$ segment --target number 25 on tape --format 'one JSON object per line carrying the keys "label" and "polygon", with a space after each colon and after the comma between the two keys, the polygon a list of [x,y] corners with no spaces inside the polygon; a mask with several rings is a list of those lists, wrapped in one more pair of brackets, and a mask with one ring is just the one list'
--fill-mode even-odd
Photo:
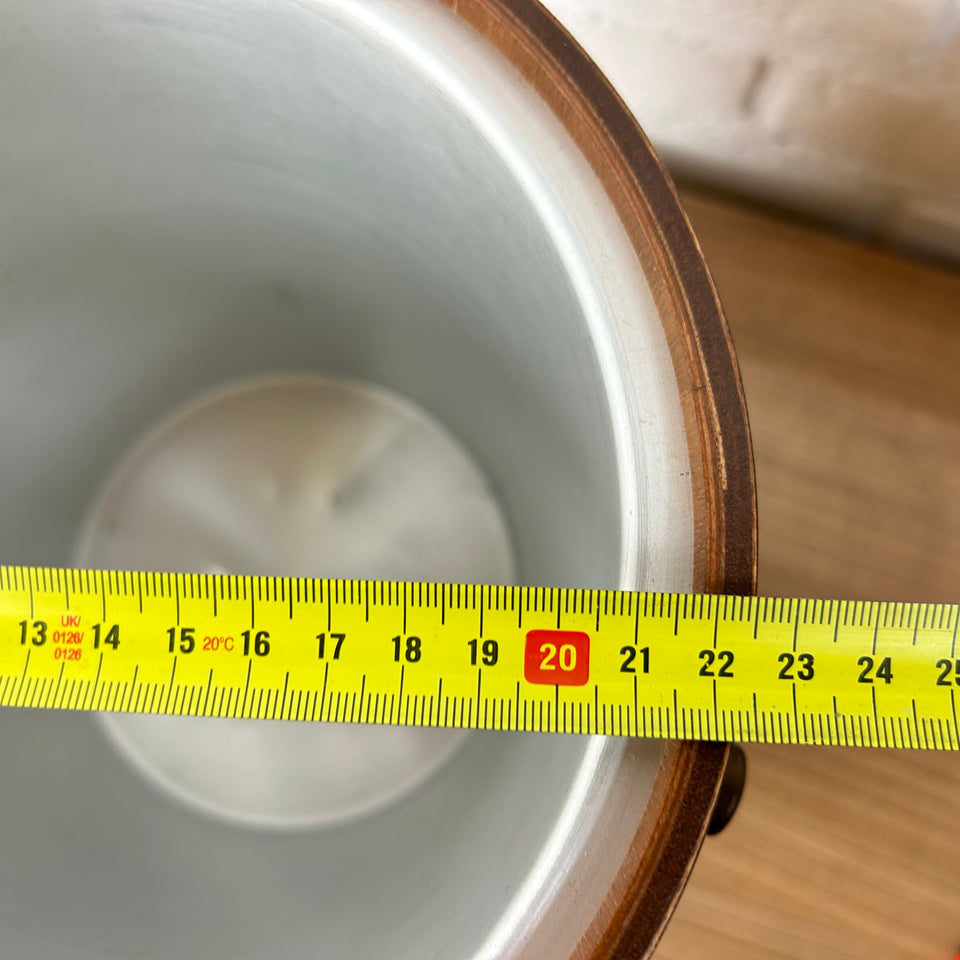
{"label": "number 25 on tape", "polygon": [[588,634],[576,631],[542,630],[531,630],[526,635],[524,663],[524,678],[530,684],[581,686],[587,683],[589,676],[589,661],[590,639]]}

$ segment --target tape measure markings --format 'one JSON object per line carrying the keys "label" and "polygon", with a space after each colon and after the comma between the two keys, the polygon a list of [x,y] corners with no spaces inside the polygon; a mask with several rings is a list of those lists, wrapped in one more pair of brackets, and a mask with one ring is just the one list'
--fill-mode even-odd
{"label": "tape measure markings", "polygon": [[271,719],[454,726],[494,729],[770,742],[960,749],[956,696],[960,667],[956,652],[960,608],[953,605],[622,592],[594,590],[146,573],[0,567],[0,705]]}

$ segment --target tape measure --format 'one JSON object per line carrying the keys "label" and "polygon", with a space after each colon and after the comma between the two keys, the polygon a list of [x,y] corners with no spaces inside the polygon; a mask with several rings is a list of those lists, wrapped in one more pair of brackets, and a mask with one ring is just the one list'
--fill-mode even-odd
{"label": "tape measure", "polygon": [[0,566],[0,706],[332,722],[443,726],[485,729],[756,742],[959,749],[956,695],[960,681],[957,641],[960,607],[953,605],[811,600],[517,587],[91,571]]}

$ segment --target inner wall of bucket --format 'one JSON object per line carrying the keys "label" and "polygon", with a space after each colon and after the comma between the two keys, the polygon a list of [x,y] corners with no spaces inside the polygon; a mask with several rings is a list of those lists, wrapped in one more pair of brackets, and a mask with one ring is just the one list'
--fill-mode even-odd
{"label": "inner wall of bucket", "polygon": [[[543,212],[565,202],[537,165],[571,148],[559,133],[521,150],[516,143],[554,129],[543,105],[475,35],[438,6],[287,2],[75,4],[72,0],[0,0],[0,434],[5,442],[0,489],[0,561],[57,565],[69,562],[87,512],[113,467],[150,427],[209,389],[267,374],[322,374],[385,387],[421,407],[457,439],[480,467],[507,521],[522,583],[623,587],[623,529],[637,526],[640,508],[625,496],[621,375],[608,334],[587,318],[583,291],[593,281],[562,221]],[[467,957],[535,895],[571,834],[590,819],[569,809],[592,749],[584,739],[475,736],[417,792],[372,817],[335,829],[276,835],[219,823],[173,801],[132,770],[91,717],[11,712],[0,722],[0,754],[6,771],[0,809],[0,928],[10,953],[78,957]]]}
{"label": "inner wall of bucket", "polygon": [[382,41],[320,5],[238,3],[226,14],[183,26],[191,5],[145,9],[119,4],[106,21],[63,4],[23,5],[13,16],[38,24],[36,32],[2,31],[0,64],[17,79],[0,90],[5,135],[0,158],[4,343],[0,381],[6,397],[0,428],[21,453],[5,465],[4,495],[18,506],[0,515],[3,558],[50,565],[66,560],[81,517],[120,452],[176,405],[224,382],[272,371],[321,371],[383,385],[425,407],[464,443],[487,474],[511,524],[519,570],[529,583],[613,585],[619,565],[620,499],[607,393],[581,306],[552,238],[504,158],[451,97]]}

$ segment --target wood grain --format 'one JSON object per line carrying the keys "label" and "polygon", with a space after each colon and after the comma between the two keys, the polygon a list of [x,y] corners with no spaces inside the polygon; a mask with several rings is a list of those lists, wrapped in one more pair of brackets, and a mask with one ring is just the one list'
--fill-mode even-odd
{"label": "wood grain", "polygon": [[[759,592],[767,594],[943,601],[960,601],[960,277],[693,195],[685,200],[716,281],[738,351],[753,433],[759,505]],[[655,955],[656,960],[749,960],[948,960],[960,940],[960,756],[846,749],[748,746],[748,786],[740,809],[725,833],[706,842],[686,893]]]}

